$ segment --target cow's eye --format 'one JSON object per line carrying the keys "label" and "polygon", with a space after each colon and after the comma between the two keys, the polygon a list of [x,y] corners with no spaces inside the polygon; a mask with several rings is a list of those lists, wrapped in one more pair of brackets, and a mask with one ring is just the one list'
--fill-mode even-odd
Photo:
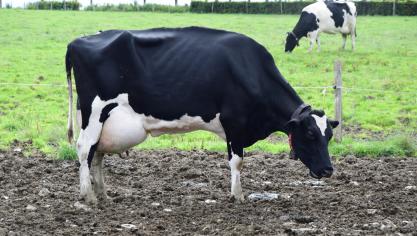
{"label": "cow's eye", "polygon": [[313,131],[309,130],[308,130],[306,135],[307,137],[308,138],[314,140],[312,139],[316,139],[315,138]]}

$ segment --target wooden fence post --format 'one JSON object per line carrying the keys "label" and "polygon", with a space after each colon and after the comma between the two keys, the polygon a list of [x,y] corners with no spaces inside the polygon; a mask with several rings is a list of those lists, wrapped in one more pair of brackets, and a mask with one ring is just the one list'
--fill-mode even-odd
{"label": "wooden fence post", "polygon": [[336,60],[334,66],[335,86],[334,84],[335,94],[335,119],[340,122],[339,123],[338,127],[334,129],[335,139],[336,142],[341,142],[342,138],[342,65],[340,61],[341,60]]}

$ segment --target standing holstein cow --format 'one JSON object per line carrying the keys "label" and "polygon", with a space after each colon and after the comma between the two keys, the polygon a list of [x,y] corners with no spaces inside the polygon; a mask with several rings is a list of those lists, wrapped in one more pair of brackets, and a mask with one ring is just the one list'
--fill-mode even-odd
{"label": "standing holstein cow", "polygon": [[[78,38],[69,44],[66,56],[66,66],[69,91],[69,140],[72,140],[72,94],[71,69],[73,68],[81,112],[82,126],[76,146],[80,164],[80,194],[89,202],[96,202],[96,194],[105,197],[102,163],[104,153],[119,153],[144,141],[149,134],[153,136],[169,133],[179,133],[201,130],[211,131],[226,141],[231,172],[231,195],[239,200],[243,199],[240,177],[243,161],[243,149],[266,137],[277,130],[289,134],[293,151],[310,170],[311,177],[331,177],[333,170],[327,146],[337,122],[328,120],[322,111],[313,110],[303,102],[277,69],[272,57],[263,46],[243,35],[225,31],[194,27],[174,29],[154,29],[139,31],[112,30],[89,36]],[[90,167],[92,171],[93,190],[90,180]]]}
{"label": "standing holstein cow", "polygon": [[318,50],[320,52],[320,41],[319,36],[321,32],[332,34],[341,33],[343,38],[342,48],[345,49],[347,35],[351,34],[352,50],[355,48],[356,26],[356,14],[357,16],[356,8],[353,2],[325,1],[319,1],[303,8],[300,18],[292,32],[287,33],[285,48],[285,52],[291,52],[295,47],[299,45],[299,40],[303,37],[308,37],[310,40],[309,52],[311,52],[315,41],[317,42]]}

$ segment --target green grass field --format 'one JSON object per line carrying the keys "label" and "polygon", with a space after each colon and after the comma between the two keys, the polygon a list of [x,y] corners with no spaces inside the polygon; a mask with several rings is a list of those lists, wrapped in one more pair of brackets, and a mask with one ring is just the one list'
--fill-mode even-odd
{"label": "green grass field", "polygon": [[[63,158],[73,155],[74,150],[65,143],[66,131],[67,102],[66,78],[64,68],[64,57],[67,44],[76,37],[108,29],[143,29],[155,27],[178,27],[194,25],[225,29],[246,34],[265,46],[272,54],[280,71],[296,89],[305,102],[326,111],[329,116],[333,116],[333,89],[307,88],[301,87],[320,87],[333,85],[333,60],[340,59],[343,63],[343,86],[357,90],[343,90],[343,117],[345,124],[351,131],[346,134],[341,144],[332,143],[330,149],[336,155],[354,154],[375,156],[384,155],[415,155],[415,145],[417,122],[417,17],[357,17],[357,48],[355,52],[350,51],[350,39],[344,52],[339,49],[342,41],[340,35],[321,35],[322,52],[307,53],[308,43],[306,39],[301,40],[300,45],[291,55],[283,52],[285,35],[297,22],[298,16],[258,15],[245,15],[189,14],[105,12],[82,12],[11,10],[1,9],[0,14],[0,148],[7,149],[13,140],[25,141],[31,140],[34,147],[54,157],[59,156]],[[206,132],[196,132],[188,134],[150,138],[138,148],[165,148],[225,150],[225,143],[215,136]],[[278,133],[277,138],[259,142],[249,149],[273,152],[288,151],[287,142]],[[39,84],[39,85],[17,85],[8,83]],[[56,86],[45,86],[40,84],[47,84]]]}

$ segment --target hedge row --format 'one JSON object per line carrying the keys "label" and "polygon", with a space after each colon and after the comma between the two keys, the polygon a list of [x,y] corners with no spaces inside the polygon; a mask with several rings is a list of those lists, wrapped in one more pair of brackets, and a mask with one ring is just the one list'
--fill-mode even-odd
{"label": "hedge row", "polygon": [[[313,2],[211,2],[191,1],[190,11],[196,13],[237,13],[260,14],[300,14],[302,9]],[[359,15],[393,15],[393,2],[356,2],[357,11]],[[407,15],[405,16],[417,15],[417,3],[413,2],[406,3],[397,3],[395,15]]]}
{"label": "hedge row", "polygon": [[80,6],[80,3],[76,1],[46,1],[40,0],[42,1],[30,3],[26,6],[27,9],[31,9],[50,10],[79,10]]}
{"label": "hedge row", "polygon": [[159,12],[163,12],[180,13],[187,12],[189,11],[189,7],[183,6],[173,6],[154,4],[147,4],[143,5],[133,4],[107,4],[105,5],[99,5],[89,6],[85,8],[85,10],[90,11],[138,11]]}

